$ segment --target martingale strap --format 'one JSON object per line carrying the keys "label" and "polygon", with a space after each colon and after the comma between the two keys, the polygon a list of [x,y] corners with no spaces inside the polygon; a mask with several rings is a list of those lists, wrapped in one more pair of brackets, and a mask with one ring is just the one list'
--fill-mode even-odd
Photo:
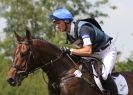
{"label": "martingale strap", "polygon": [[[94,87],[96,85],[93,83],[82,74],[81,78],[85,80],[87,83],[91,85],[91,87]],[[78,68],[78,66],[73,60],[70,56],[70,55],[67,54],[67,55],[71,60],[74,65],[75,65],[75,69],[81,71],[82,69],[82,67],[80,65]],[[68,75],[70,76],[65,78],[73,77],[73,75],[76,76],[73,74],[72,75]],[[94,76],[95,76],[95,75],[94,74]]]}

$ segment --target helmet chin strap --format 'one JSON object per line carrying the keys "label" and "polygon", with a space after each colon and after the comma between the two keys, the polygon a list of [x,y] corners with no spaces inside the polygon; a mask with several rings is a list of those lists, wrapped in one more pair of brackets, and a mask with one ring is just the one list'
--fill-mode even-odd
{"label": "helmet chin strap", "polygon": [[66,28],[65,26],[65,30],[67,33],[68,25],[67,24],[71,23],[68,21],[64,21]]}
{"label": "helmet chin strap", "polygon": [[65,24],[65,30],[67,33],[67,29],[68,27],[66,22],[64,22]]}

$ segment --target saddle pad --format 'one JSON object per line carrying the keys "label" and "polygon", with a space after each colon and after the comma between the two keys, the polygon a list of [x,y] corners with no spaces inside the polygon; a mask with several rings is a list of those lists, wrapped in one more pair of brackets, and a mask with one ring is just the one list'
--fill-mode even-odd
{"label": "saddle pad", "polygon": [[117,86],[118,92],[120,95],[128,95],[128,91],[129,92],[127,83],[124,77],[120,74],[117,76],[112,76]]}

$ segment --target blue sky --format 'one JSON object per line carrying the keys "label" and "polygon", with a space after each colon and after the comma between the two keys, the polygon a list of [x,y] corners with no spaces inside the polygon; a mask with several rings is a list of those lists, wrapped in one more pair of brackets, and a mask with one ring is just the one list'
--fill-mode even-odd
{"label": "blue sky", "polygon": [[[106,10],[102,9],[105,11],[109,14],[109,17],[104,19],[104,25],[102,25],[103,29],[105,32],[113,37],[114,37],[115,41],[115,43],[117,47],[118,50],[122,51],[122,53],[121,60],[125,60],[131,53],[132,52],[133,54],[133,28],[132,30],[133,24],[133,0],[110,0],[110,2],[112,5],[116,5],[118,8],[118,9],[114,11],[110,10]],[[4,19],[0,18],[0,39],[5,35],[1,33],[1,30],[7,25],[3,22],[7,22]]]}

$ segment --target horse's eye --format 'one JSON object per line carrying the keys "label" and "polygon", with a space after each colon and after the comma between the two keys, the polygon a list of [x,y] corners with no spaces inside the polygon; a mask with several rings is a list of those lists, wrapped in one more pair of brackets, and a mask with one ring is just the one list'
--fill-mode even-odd
{"label": "horse's eye", "polygon": [[24,53],[20,53],[20,55],[22,58],[27,56],[27,52],[22,52]]}
{"label": "horse's eye", "polygon": [[22,53],[20,53],[20,56],[23,57],[25,55]]}

